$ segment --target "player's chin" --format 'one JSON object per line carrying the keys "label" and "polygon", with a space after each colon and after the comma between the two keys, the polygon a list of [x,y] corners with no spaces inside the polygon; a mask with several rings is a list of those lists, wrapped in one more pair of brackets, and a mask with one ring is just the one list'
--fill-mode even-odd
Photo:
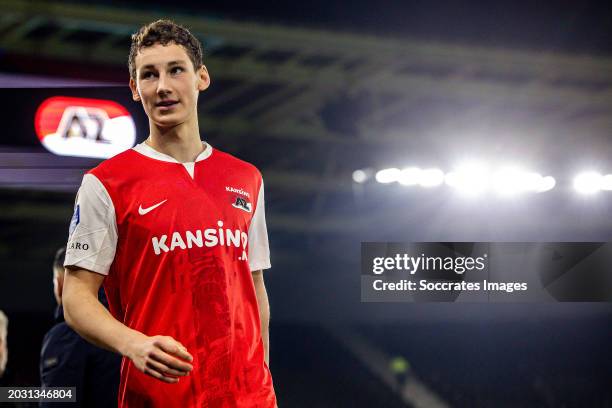
{"label": "player's chin", "polygon": [[184,122],[184,119],[182,118],[177,115],[164,115],[162,116],[156,115],[153,119],[154,123],[159,127],[163,128],[167,128],[174,127]]}

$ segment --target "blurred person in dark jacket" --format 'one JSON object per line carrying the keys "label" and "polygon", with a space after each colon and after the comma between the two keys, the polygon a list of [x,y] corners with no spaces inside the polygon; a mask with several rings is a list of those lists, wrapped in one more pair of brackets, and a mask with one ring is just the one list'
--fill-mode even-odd
{"label": "blurred person in dark jacket", "polygon": [[[62,294],[64,278],[64,269],[65,247],[57,251],[53,265],[53,272],[54,294],[58,305],[55,314],[55,324],[47,333],[44,338],[41,352],[40,365],[40,371],[41,387],[76,387],[76,403],[66,403],[73,407],[116,407],[119,382],[120,356],[111,352],[95,347],[86,341],[67,325],[64,319],[62,304]],[[100,301],[107,307],[107,302],[102,288],[99,293]],[[40,403],[40,407],[47,407],[58,406],[58,403]]]}

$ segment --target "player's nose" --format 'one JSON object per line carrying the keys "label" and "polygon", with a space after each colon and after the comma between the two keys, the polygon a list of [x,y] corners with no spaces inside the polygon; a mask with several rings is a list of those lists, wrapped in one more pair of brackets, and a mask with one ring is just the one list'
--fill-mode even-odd
{"label": "player's nose", "polygon": [[161,73],[158,80],[157,85],[157,94],[161,96],[161,95],[165,95],[170,93],[172,92],[170,87],[169,86],[169,82],[167,76],[163,73]]}

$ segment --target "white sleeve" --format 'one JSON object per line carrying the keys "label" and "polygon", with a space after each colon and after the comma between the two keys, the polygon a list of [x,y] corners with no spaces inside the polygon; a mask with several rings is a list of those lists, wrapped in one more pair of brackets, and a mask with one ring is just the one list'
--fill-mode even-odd
{"label": "white sleeve", "polygon": [[251,271],[266,269],[271,268],[269,247],[265,215],[264,190],[263,180],[259,190],[256,208],[249,227],[248,236],[248,252],[249,266]]}
{"label": "white sleeve", "polygon": [[97,177],[91,174],[86,174],[78,191],[74,209],[74,213],[71,222],[64,266],[75,266],[90,270],[107,276],[114,259],[117,241],[117,230],[114,205],[106,189]]}

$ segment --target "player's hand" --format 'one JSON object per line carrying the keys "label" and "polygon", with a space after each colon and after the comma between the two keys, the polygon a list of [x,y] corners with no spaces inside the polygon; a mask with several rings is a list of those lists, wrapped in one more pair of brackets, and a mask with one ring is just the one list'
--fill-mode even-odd
{"label": "player's hand", "polygon": [[194,367],[187,362],[193,361],[193,357],[181,343],[169,336],[147,336],[143,334],[130,343],[129,350],[127,356],[139,370],[148,375],[166,383],[175,383],[179,381],[179,377],[188,375]]}

